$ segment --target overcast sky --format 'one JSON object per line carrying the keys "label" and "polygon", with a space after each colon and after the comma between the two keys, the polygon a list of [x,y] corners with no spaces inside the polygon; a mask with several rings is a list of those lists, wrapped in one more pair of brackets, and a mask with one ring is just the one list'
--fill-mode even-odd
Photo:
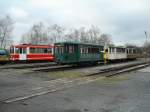
{"label": "overcast sky", "polygon": [[17,43],[19,41],[21,36],[24,32],[28,31],[32,24],[42,21],[48,24],[59,24],[59,25],[71,28],[73,27],[78,28],[82,26],[87,27],[92,26],[90,25],[95,25],[99,27],[103,33],[108,33],[112,35],[112,38],[115,44],[119,45],[120,44],[129,43],[142,44],[145,40],[144,30],[145,31],[150,32],[150,1],[148,0],[0,0],[0,12],[1,16],[8,14],[10,14],[14,20],[15,22],[15,28],[13,33],[14,39]]}

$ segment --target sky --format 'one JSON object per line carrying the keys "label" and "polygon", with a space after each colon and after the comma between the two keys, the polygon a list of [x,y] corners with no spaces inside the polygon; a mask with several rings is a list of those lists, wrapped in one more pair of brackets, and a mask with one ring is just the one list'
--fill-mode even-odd
{"label": "sky", "polygon": [[14,27],[13,35],[15,43],[19,42],[22,34],[28,31],[32,25],[39,22],[43,22],[47,24],[56,24],[67,27],[68,28],[90,27],[92,25],[98,26],[101,30],[101,32],[110,34],[112,37],[113,42],[117,45],[121,45],[127,43],[132,43],[137,45],[141,45],[145,42],[145,38],[144,31],[148,31],[147,32],[149,36],[150,28],[150,6],[149,8],[150,1],[148,0],[0,0],[0,12],[1,16],[8,14],[12,17],[15,22]]}

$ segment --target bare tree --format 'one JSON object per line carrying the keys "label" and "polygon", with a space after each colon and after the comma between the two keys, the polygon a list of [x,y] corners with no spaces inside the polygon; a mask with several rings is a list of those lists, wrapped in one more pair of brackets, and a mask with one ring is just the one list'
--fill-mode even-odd
{"label": "bare tree", "polygon": [[98,38],[101,36],[101,32],[99,28],[95,26],[91,26],[91,28],[87,31],[87,35],[89,39],[89,42],[92,43],[97,43]]}
{"label": "bare tree", "polygon": [[145,55],[147,56],[145,57],[150,57],[150,41],[146,41],[142,47],[143,53]]}
{"label": "bare tree", "polygon": [[65,35],[65,41],[68,41],[79,42],[80,38],[80,34],[79,30],[75,29],[69,29],[69,30]]}
{"label": "bare tree", "polygon": [[56,24],[55,24],[51,26],[50,26],[47,28],[49,40],[52,40],[50,41],[54,43],[55,42],[64,41],[65,39],[64,38],[64,34],[65,28],[62,27]]}
{"label": "bare tree", "polygon": [[37,45],[40,44],[48,44],[48,41],[47,30],[43,23],[41,22],[37,24],[34,24],[29,31],[22,35],[21,42],[22,43],[29,43]]}
{"label": "bare tree", "polygon": [[111,35],[109,34],[103,34],[105,33],[101,34],[101,35],[98,39],[98,44],[103,44],[112,45],[113,43],[111,37]]}
{"label": "bare tree", "polygon": [[0,45],[1,48],[6,48],[11,42],[12,44],[12,38],[11,37],[13,36],[11,36],[13,29],[13,25],[14,23],[11,17],[7,15],[8,16],[6,16],[2,18],[0,18],[0,43],[1,47]]}
{"label": "bare tree", "polygon": [[89,42],[89,41],[86,30],[85,31],[85,27],[83,27],[79,28],[78,32],[79,30],[79,36],[80,34],[79,38],[81,43],[85,43]]}
{"label": "bare tree", "polygon": [[87,43],[102,44],[106,44],[104,43],[109,44],[113,44],[112,42],[111,35],[107,34],[101,34],[101,32],[99,28],[95,26],[91,26],[91,28],[86,30],[85,27],[82,27],[78,29],[70,29],[69,31],[65,36],[67,41],[75,41],[83,43]]}
{"label": "bare tree", "polygon": [[91,28],[87,29],[85,27],[81,27],[78,29],[71,28],[73,29],[67,29],[67,30],[63,27],[56,24],[46,27],[45,27],[43,23],[39,23],[32,26],[31,30],[23,35],[22,38],[21,42],[24,43],[40,44],[43,43],[47,44],[52,43],[66,41],[71,41],[75,42],[88,43],[101,44],[103,43],[112,44],[111,36],[108,34],[101,34],[101,32],[99,28],[95,26],[91,26]]}

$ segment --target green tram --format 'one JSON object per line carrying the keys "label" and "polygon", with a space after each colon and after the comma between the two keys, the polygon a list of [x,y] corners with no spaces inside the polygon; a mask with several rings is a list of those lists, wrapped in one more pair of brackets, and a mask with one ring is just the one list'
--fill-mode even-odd
{"label": "green tram", "polygon": [[54,50],[55,62],[61,64],[79,64],[88,63],[95,64],[101,61],[104,61],[103,56],[104,46],[100,45],[88,44],[83,43],[69,42],[58,42],[60,43],[55,43],[54,46]]}
{"label": "green tram", "polygon": [[7,50],[0,48],[0,64],[5,64],[9,62],[10,56]]}

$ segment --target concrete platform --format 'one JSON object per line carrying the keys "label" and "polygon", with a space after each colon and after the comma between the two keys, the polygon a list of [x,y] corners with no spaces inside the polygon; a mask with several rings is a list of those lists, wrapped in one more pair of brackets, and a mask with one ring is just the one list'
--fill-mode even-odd
{"label": "concrete platform", "polygon": [[[76,86],[59,91],[42,95],[24,100],[19,101],[15,102],[7,103],[0,102],[0,112],[149,112],[150,108],[150,72],[150,67],[147,67],[147,68],[130,73],[122,74],[121,75],[109,78],[102,77],[97,80],[90,83],[88,83]],[[20,89],[23,93],[26,89],[30,89],[36,87],[37,84],[41,85],[43,82],[51,80],[49,79],[51,78],[46,78],[45,74],[40,74],[45,76],[41,77],[40,75],[34,76],[22,75],[22,73],[15,71],[11,70],[5,71],[7,70],[2,70],[0,73],[0,95],[1,99],[11,95],[18,93]]]}

